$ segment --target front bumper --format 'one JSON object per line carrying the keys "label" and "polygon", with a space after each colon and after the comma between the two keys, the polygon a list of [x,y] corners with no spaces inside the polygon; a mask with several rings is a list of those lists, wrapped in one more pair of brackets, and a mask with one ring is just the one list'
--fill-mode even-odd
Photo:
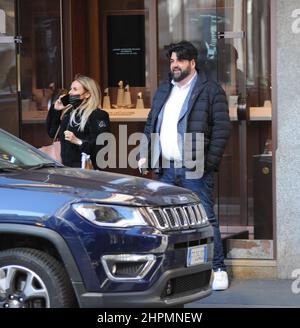
{"label": "front bumper", "polygon": [[[133,292],[111,293],[100,293],[86,292],[83,284],[79,283],[74,283],[74,288],[76,291],[79,306],[83,308],[101,308],[106,307],[110,308],[137,307],[170,307],[192,302],[207,296],[211,294],[210,280],[211,276],[211,263],[206,263],[195,267],[174,269],[164,272],[155,284],[149,289],[145,291]],[[166,295],[166,289],[171,280],[175,292],[167,297]],[[184,284],[189,284],[185,289],[183,286]],[[196,285],[193,283],[197,281]]]}

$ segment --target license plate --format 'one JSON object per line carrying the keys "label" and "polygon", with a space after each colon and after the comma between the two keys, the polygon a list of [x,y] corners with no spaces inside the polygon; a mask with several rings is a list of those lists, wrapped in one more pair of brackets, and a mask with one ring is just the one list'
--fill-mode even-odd
{"label": "license plate", "polygon": [[196,246],[190,247],[188,248],[187,257],[187,267],[192,266],[204,263],[208,262],[207,261],[207,245],[198,245],[200,246]]}

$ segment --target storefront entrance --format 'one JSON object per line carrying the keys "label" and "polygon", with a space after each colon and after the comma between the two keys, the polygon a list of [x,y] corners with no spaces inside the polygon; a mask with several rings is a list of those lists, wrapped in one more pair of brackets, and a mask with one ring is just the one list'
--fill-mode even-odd
{"label": "storefront entrance", "polygon": [[273,257],[273,245],[271,241],[273,237],[272,190],[272,152],[271,129],[271,79],[270,46],[270,6],[269,1],[249,1],[217,1],[218,71],[218,79],[227,93],[233,125],[233,134],[225,155],[218,177],[218,211],[224,235],[229,237],[225,244],[228,257],[237,258],[265,258],[269,259]]}
{"label": "storefront entrance", "polygon": [[[220,82],[227,94],[233,128],[231,138],[226,149],[220,169],[216,177],[215,210],[219,217],[227,258],[248,258],[273,259],[274,228],[272,206],[272,119],[270,29],[270,0],[138,0],[134,1],[114,0],[71,1],[67,0],[39,1],[17,1],[18,21],[16,25],[14,1],[0,0],[1,29],[0,34],[0,96],[1,126],[36,146],[40,146],[49,142],[45,127],[47,110],[56,91],[61,88],[67,88],[76,73],[89,75],[99,80],[103,94],[105,89],[109,88],[112,105],[117,103],[118,80],[130,85],[132,102],[126,110],[120,111],[120,119],[114,119],[114,131],[118,132],[118,124],[126,124],[130,132],[143,131],[144,120],[133,120],[127,117],[136,105],[137,94],[143,94],[145,109],[149,109],[153,94],[158,84],[167,76],[169,65],[165,56],[165,45],[185,39],[191,41],[198,47],[200,64],[210,76]],[[110,54],[120,57],[119,48],[131,49],[130,55],[138,56],[143,72],[139,71],[130,79],[127,71],[121,76],[118,65],[108,64],[114,59]],[[122,32],[126,36],[118,39],[119,46],[115,46],[114,39]],[[23,43],[19,46],[16,35],[22,35]],[[134,45],[120,44],[125,39],[130,44],[134,41]],[[138,31],[135,40],[131,34]],[[18,104],[22,110],[19,117]],[[128,34],[125,28],[130,27]],[[132,171],[124,173],[136,174]]]}
{"label": "storefront entrance", "polygon": [[19,118],[17,84],[17,62],[18,38],[15,38],[16,34],[15,27],[15,19],[16,21],[15,12],[14,1],[8,1],[0,0],[0,118],[0,127],[16,135],[19,135]]}
{"label": "storefront entrance", "polygon": [[227,94],[233,128],[231,139],[226,149],[220,170],[216,176],[216,205],[215,209],[219,218],[226,251],[228,258],[256,258],[273,259],[273,249],[272,175],[271,106],[270,22],[270,1],[249,0],[185,1],[174,1],[162,0],[158,2],[159,42],[159,67],[160,79],[163,80],[167,74],[168,66],[163,54],[165,45],[184,39],[194,42],[200,52],[199,61],[200,66],[205,68],[209,75],[220,82]]}

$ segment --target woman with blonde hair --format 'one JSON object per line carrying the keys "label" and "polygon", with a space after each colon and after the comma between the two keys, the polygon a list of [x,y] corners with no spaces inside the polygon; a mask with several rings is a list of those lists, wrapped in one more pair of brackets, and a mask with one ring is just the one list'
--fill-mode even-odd
{"label": "woman with blonde hair", "polygon": [[104,146],[96,145],[96,140],[99,134],[110,131],[110,123],[108,113],[101,109],[101,95],[98,83],[93,79],[86,76],[77,75],[71,85],[70,92],[66,95],[60,96],[51,107],[48,113],[47,120],[47,130],[50,137],[53,139],[59,127],[59,137],[61,144],[61,151],[62,163],[67,166],[74,167],[81,167],[81,154],[84,153],[90,155],[94,168],[97,168],[96,161],[97,152]]}

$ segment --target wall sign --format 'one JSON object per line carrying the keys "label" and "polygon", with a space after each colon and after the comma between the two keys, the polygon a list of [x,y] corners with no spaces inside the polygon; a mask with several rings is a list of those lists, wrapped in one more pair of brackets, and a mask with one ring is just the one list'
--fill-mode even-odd
{"label": "wall sign", "polygon": [[116,87],[119,81],[121,80],[133,87],[145,87],[145,15],[140,14],[128,15],[107,15],[107,39],[108,45],[107,49],[108,67],[108,87]]}

